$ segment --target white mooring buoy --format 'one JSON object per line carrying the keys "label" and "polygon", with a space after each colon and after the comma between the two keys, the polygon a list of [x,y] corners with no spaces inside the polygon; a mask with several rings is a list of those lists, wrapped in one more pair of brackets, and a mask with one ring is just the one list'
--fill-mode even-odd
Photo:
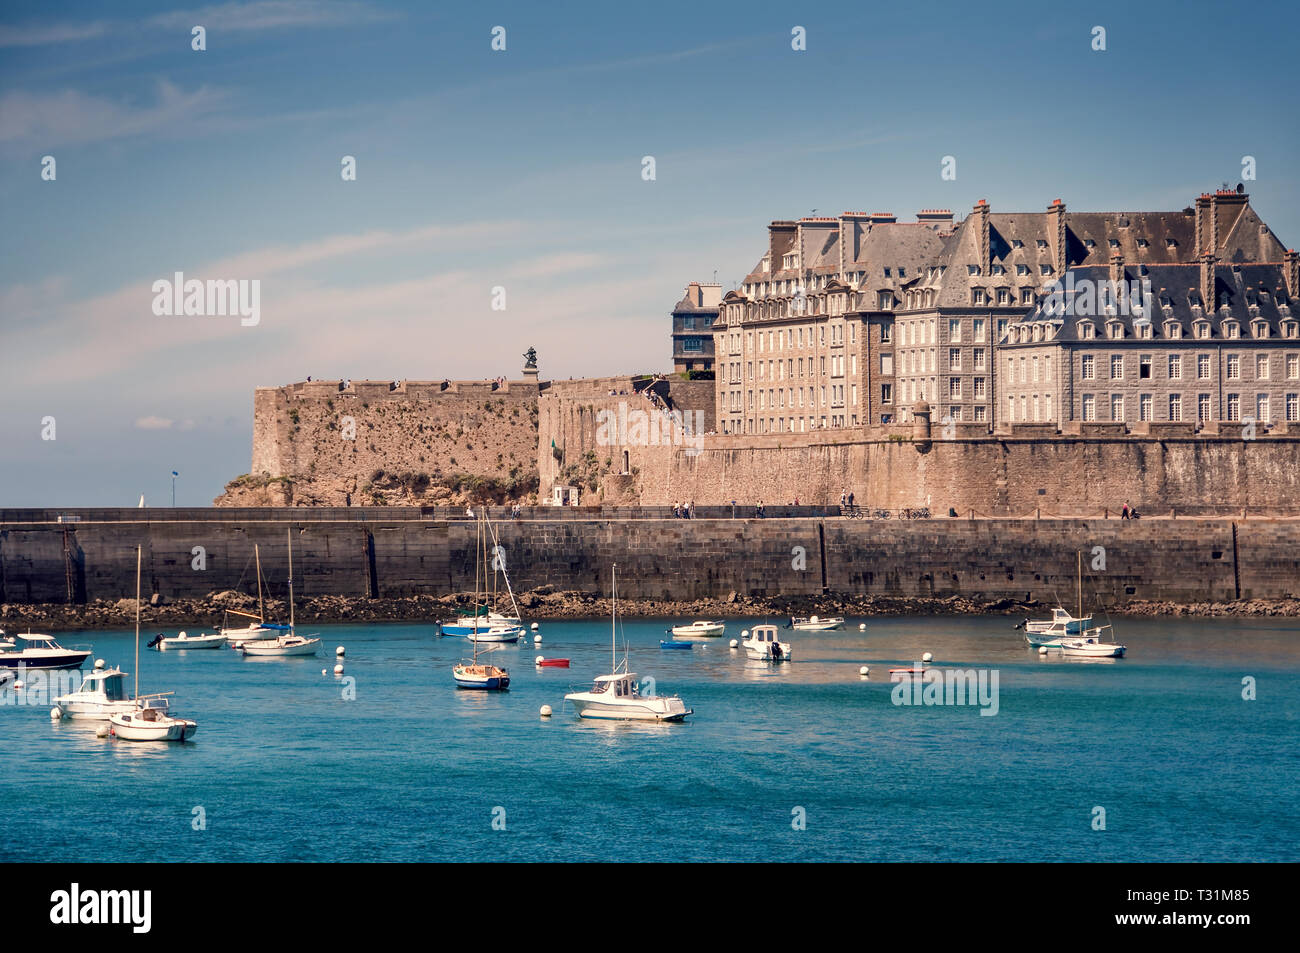
{"label": "white mooring buoy", "polygon": [[864,677],[868,677],[870,671],[868,666],[861,666],[859,670],[860,676]]}
{"label": "white mooring buoy", "polygon": [[744,629],[741,634],[743,639],[748,639],[750,634],[749,630]]}
{"label": "white mooring buoy", "polygon": [[97,738],[104,738],[108,737],[111,731],[111,726],[106,723],[97,726],[95,733]]}
{"label": "white mooring buoy", "polygon": [[1038,649],[1038,654],[1041,656],[1045,656],[1048,654],[1048,650],[1046,646],[1040,646]]}
{"label": "white mooring buoy", "polygon": [[551,706],[547,705],[543,705],[540,709],[540,715],[543,717],[549,717],[552,715],[552,711]]}
{"label": "white mooring buoy", "polygon": [[63,717],[63,710],[58,706],[54,706],[50,712],[50,718],[55,721],[60,721]]}
{"label": "white mooring buoy", "polygon": [[862,622],[859,626],[859,631],[865,631],[866,629],[866,624]]}
{"label": "white mooring buoy", "polygon": [[336,649],[336,657],[341,658],[345,657],[346,652],[345,647],[340,645]]}
{"label": "white mooring buoy", "polygon": [[537,622],[533,622],[530,627],[533,632],[537,632],[539,629],[539,625]]}
{"label": "white mooring buoy", "polygon": [[335,665],[333,670],[335,675],[343,675],[345,670],[343,663],[339,663]]}
{"label": "white mooring buoy", "polygon": [[539,666],[544,662],[544,656],[538,655],[535,660],[535,664]]}
{"label": "white mooring buoy", "polygon": [[94,669],[98,671],[105,668],[105,663],[103,659],[97,659],[94,664]]}
{"label": "white mooring buoy", "polygon": [[738,648],[738,640],[732,639],[730,642],[730,648],[734,650]]}
{"label": "white mooring buoy", "polygon": [[922,660],[924,663],[928,663],[932,662],[933,658],[933,654],[927,651],[922,656]]}
{"label": "white mooring buoy", "polygon": [[539,634],[534,636],[533,641],[535,645],[541,645],[543,640],[542,636]]}

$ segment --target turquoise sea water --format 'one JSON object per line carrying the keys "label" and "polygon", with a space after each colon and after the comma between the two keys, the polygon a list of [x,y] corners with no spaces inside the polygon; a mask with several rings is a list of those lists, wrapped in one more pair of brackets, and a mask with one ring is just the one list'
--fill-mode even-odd
{"label": "turquoise sea water", "polygon": [[[324,650],[314,659],[245,659],[230,650],[142,654],[142,691],[175,690],[175,710],[201,723],[195,742],[183,745],[138,745],[94,737],[93,722],[50,722],[47,705],[0,704],[0,861],[284,861],[555,860],[1296,861],[1300,851],[1294,796],[1300,777],[1300,626],[1293,621],[1116,619],[1130,657],[1115,661],[1043,660],[1027,648],[1007,617],[867,619],[868,630],[785,634],[795,642],[796,661],[775,667],[747,661],[726,644],[755,620],[730,620],[726,636],[689,651],[661,651],[666,621],[626,621],[632,668],[696,710],[683,726],[580,722],[562,699],[610,668],[609,621],[541,623],[544,645],[500,649],[491,659],[512,671],[510,693],[455,690],[449,668],[468,652],[466,640],[434,637],[432,625],[322,626]],[[895,706],[886,669],[912,663],[929,650],[938,666],[997,670],[999,714],[981,717],[978,707]],[[131,632],[61,634],[62,643],[93,642],[96,656],[131,670]],[[331,672],[335,645],[347,647],[346,675],[355,679],[355,701]],[[572,669],[535,669],[538,654],[572,658]],[[1241,699],[1245,676],[1256,679],[1257,701]],[[1106,830],[1093,830],[1096,807],[1105,808]]]}

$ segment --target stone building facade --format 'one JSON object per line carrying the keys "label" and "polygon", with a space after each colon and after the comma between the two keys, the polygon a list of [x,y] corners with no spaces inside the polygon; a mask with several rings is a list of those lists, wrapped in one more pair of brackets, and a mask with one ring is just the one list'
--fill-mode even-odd
{"label": "stone building facade", "polygon": [[724,296],[714,331],[718,366],[716,415],[720,432],[728,434],[800,433],[889,423],[893,416],[892,312],[903,289],[921,267],[941,252],[943,231],[952,225],[950,212],[923,212],[916,222],[900,223],[892,213],[846,212],[837,217],[812,217],[769,224],[768,249],[740,287]]}
{"label": "stone building facade", "polygon": [[1213,430],[1221,423],[1296,432],[1300,418],[1300,256],[1288,250],[1280,262],[1219,264],[1213,254],[1204,254],[1199,263],[1128,267],[1117,254],[1109,267],[1072,268],[1058,293],[1051,294],[1030,314],[1013,322],[999,349],[998,403],[1005,421],[1137,425],[1159,422]]}

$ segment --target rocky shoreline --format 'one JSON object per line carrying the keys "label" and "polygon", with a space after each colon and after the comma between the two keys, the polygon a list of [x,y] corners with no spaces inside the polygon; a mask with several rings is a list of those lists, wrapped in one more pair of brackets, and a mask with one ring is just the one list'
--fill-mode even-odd
{"label": "rocky shoreline", "polygon": [[[733,592],[721,599],[681,601],[659,600],[621,600],[620,613],[628,618],[664,618],[761,617],[776,618],[813,614],[861,617],[915,615],[1042,615],[1051,607],[1041,602],[1005,599],[992,601],[961,598],[880,597],[830,593],[823,597],[746,597]],[[471,592],[440,597],[426,595],[377,599],[337,596],[305,597],[296,604],[295,618],[301,624],[373,622],[433,622],[473,603]],[[132,627],[136,616],[133,598],[76,605],[56,604],[0,604],[0,627],[14,633],[28,629],[49,631]],[[230,590],[199,599],[168,601],[155,599],[141,607],[142,626],[147,629],[189,627],[202,629],[220,626],[225,609],[248,611],[257,608],[254,597]],[[1116,614],[1133,616],[1236,617],[1300,617],[1300,599],[1190,603],[1134,601],[1114,610]],[[544,587],[518,595],[520,610],[529,621],[594,618],[606,616],[610,606],[607,597],[590,593],[558,591]],[[287,619],[287,607],[282,600],[267,600],[266,609],[268,619]],[[243,625],[243,620],[232,616],[231,625]]]}

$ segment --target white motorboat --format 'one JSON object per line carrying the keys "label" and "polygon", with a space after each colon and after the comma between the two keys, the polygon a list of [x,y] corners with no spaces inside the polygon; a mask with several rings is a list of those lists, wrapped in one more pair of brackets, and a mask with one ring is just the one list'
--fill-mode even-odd
{"label": "white motorboat", "polygon": [[1110,626],[1103,626],[1087,630],[1083,637],[1072,639],[1062,639],[1060,646],[1062,653],[1067,656],[1094,658],[1122,658],[1126,651],[1126,646],[1118,643],[1101,641],[1100,634],[1101,630]]}
{"label": "white motorboat", "polygon": [[226,644],[227,638],[223,633],[190,635],[182,630],[178,635],[169,637],[160,635],[150,642],[148,646],[163,651],[181,649],[193,650],[198,649],[218,649]]}
{"label": "white motorboat", "polygon": [[1025,620],[1016,627],[1024,629],[1027,643],[1032,647],[1060,647],[1061,639],[1079,635],[1090,626],[1093,616],[1076,617],[1060,606],[1053,609],[1053,617],[1049,620]]}
{"label": "white motorboat", "polygon": [[725,633],[725,623],[721,621],[698,620],[691,623],[672,627],[670,632],[676,637],[692,637],[707,638],[720,637]]}
{"label": "white motorboat", "polygon": [[841,628],[845,621],[843,617],[820,617],[816,614],[808,617],[792,617],[790,627],[800,631],[820,631],[835,630]]}
{"label": "white motorboat", "polygon": [[621,664],[617,660],[616,638],[617,633],[616,565],[612,570],[612,599],[611,650],[612,674],[597,676],[590,691],[566,694],[565,701],[573,703],[576,712],[580,717],[590,719],[680,722],[693,713],[678,696],[641,695],[637,674],[628,671],[626,648]]}
{"label": "white motorboat", "polygon": [[318,637],[307,637],[289,634],[270,639],[249,641],[242,644],[238,650],[245,656],[262,657],[286,657],[315,655],[319,648],[322,640]]}
{"label": "white motorboat", "polygon": [[792,656],[792,644],[779,640],[777,626],[764,624],[755,626],[751,631],[750,637],[742,642],[748,658],[753,660],[777,662],[790,660]]}
{"label": "white motorboat", "polygon": [[169,714],[168,699],[160,697],[143,698],[139,709],[114,714],[109,717],[111,732],[116,738],[127,741],[153,742],[186,741],[193,737],[199,727],[193,720],[178,718]]}
{"label": "white motorboat", "polygon": [[116,738],[129,741],[184,741],[193,736],[198,726],[193,720],[176,718],[169,713],[170,703],[167,696],[172,693],[161,693],[142,696],[139,692],[140,612],[140,585],[142,566],[142,547],[137,546],[137,591],[136,598],[134,699],[127,710],[109,711],[110,733]]}
{"label": "white motorboat", "polygon": [[16,676],[12,670],[4,669],[0,669],[0,691],[6,691],[16,683]]}
{"label": "white motorboat", "polygon": [[64,648],[50,634],[20,633],[16,638],[27,644],[21,646],[10,637],[0,644],[0,669],[68,669],[79,668],[92,653],[91,649],[78,647]]}
{"label": "white motorboat", "polygon": [[63,718],[106,721],[111,715],[133,711],[139,707],[139,702],[128,689],[127,674],[119,668],[106,668],[102,660],[97,660],[92,671],[84,676],[78,691],[56,697],[54,701]]}

